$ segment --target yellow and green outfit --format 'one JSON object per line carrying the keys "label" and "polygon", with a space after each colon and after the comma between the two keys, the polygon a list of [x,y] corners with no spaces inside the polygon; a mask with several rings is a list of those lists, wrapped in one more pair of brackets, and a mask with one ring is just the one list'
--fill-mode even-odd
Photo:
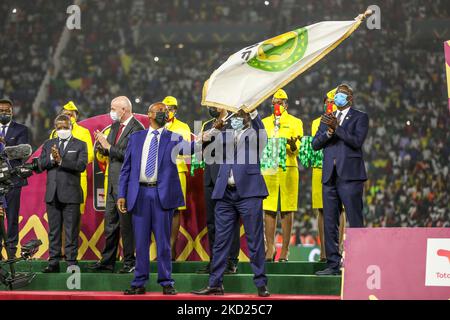
{"label": "yellow and green outfit", "polygon": [[272,115],[262,120],[268,136],[268,142],[264,151],[261,163],[262,171],[265,180],[269,195],[263,202],[263,209],[269,211],[277,212],[279,210],[282,212],[288,212],[297,211],[298,205],[299,174],[298,169],[297,157],[300,147],[300,138],[296,143],[297,148],[293,153],[286,139],[303,136],[303,124],[301,120],[289,114],[285,109],[280,116],[276,117]]}
{"label": "yellow and green outfit", "polygon": [[[323,209],[322,186],[322,165],[320,162],[320,166],[316,165],[312,165],[312,209]],[[320,125],[320,117],[312,121],[311,132],[312,137],[314,137]]]}
{"label": "yellow and green outfit", "polygon": [[[184,140],[191,142],[191,131],[188,125],[181,121],[176,118],[173,118],[173,121],[168,122],[166,125],[166,129],[167,129],[182,136]],[[186,204],[186,176],[188,169],[185,160],[185,156],[179,155],[176,160],[179,177],[184,198]],[[177,208],[179,210],[186,210],[186,206]]]}

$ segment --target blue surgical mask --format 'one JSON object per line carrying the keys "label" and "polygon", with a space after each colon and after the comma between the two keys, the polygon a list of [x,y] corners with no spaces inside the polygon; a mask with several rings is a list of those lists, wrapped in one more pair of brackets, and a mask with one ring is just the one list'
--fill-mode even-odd
{"label": "blue surgical mask", "polygon": [[348,103],[347,99],[348,95],[340,92],[336,94],[334,98],[334,102],[337,107],[343,107]]}
{"label": "blue surgical mask", "polygon": [[241,130],[244,126],[244,119],[241,117],[232,117],[231,120],[231,127],[235,130]]}

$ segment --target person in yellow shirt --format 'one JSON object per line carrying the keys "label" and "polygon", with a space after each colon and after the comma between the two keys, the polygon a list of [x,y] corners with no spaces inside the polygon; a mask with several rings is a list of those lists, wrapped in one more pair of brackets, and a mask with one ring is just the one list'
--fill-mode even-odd
{"label": "person in yellow shirt", "polygon": [[269,193],[268,197],[263,201],[263,207],[265,214],[266,261],[273,261],[276,253],[275,243],[275,237],[277,222],[277,212],[280,211],[282,232],[283,237],[282,248],[279,259],[280,262],[288,261],[289,247],[293,224],[294,214],[298,208],[299,171],[298,170],[297,157],[300,146],[300,140],[303,135],[303,124],[301,120],[293,116],[288,113],[288,96],[284,90],[280,89],[274,94],[272,101],[273,113],[262,120],[266,130],[269,140],[263,155],[262,165],[263,169],[262,173],[264,177]]}
{"label": "person in yellow shirt", "polygon": [[[167,106],[169,116],[166,125],[166,129],[167,129],[182,136],[184,140],[191,142],[191,131],[188,125],[176,118],[176,114],[178,107],[178,103],[176,98],[172,96],[166,96],[162,102]],[[176,261],[176,255],[175,246],[179,231],[180,225],[180,213],[186,209],[186,205],[178,208],[175,212],[173,217],[172,226],[171,237],[172,259]],[[187,166],[185,162],[185,156],[178,156],[176,161],[181,185],[184,197],[185,202],[186,204],[186,175],[188,171]]]}
{"label": "person in yellow shirt", "polygon": [[[73,101],[69,101],[62,109],[61,114],[64,114],[70,117],[72,124],[72,136],[86,143],[87,147],[88,157],[88,166],[94,159],[93,143],[90,132],[88,129],[78,124],[77,121],[79,115],[79,111]],[[84,214],[87,195],[87,172],[86,170],[81,173],[80,183],[83,193],[83,202],[80,206],[80,210],[81,214]],[[56,133],[54,129],[50,135],[51,139],[56,137]]]}
{"label": "person in yellow shirt", "polygon": [[[318,222],[318,233],[320,241],[320,262],[326,262],[325,244],[324,235],[323,203],[322,192],[322,166],[312,164],[312,209],[316,211]],[[330,113],[335,111],[338,109],[334,104],[334,97],[336,89],[329,91],[324,100],[324,112]],[[342,249],[344,231],[346,222],[345,214],[343,211],[340,218],[339,239],[340,248]],[[312,121],[311,136],[314,137],[320,125],[320,117],[319,117]]]}

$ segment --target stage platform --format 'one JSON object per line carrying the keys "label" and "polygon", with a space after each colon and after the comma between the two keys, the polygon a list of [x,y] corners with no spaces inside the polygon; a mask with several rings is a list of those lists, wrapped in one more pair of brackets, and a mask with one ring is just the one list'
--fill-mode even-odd
{"label": "stage platform", "polygon": [[[208,274],[197,274],[196,270],[206,265],[206,262],[173,262],[173,276],[176,288],[179,293],[176,297],[169,297],[161,294],[161,288],[156,282],[157,262],[151,262],[151,273],[146,296],[139,296],[125,297],[120,292],[128,288],[133,277],[133,274],[121,274],[108,272],[94,273],[86,267],[93,261],[80,261],[80,289],[69,290],[67,284],[71,274],[65,273],[67,265],[61,262],[61,273],[51,274],[45,274],[41,272],[48,263],[43,260],[35,260],[30,262],[21,262],[16,265],[16,271],[31,271],[36,272],[36,276],[32,283],[18,291],[0,291],[0,299],[98,299],[102,300],[119,299],[142,299],[146,300],[161,299],[201,300],[206,298],[190,294],[191,291],[206,286],[208,282]],[[272,295],[271,299],[340,299],[341,277],[337,276],[314,276],[315,271],[325,268],[325,264],[316,262],[284,262],[266,263],[266,269],[269,281],[268,286]],[[250,263],[241,261],[238,266],[238,273],[234,275],[225,275],[224,280],[225,296],[207,297],[207,299],[229,299],[233,300],[257,298]],[[121,268],[121,263],[117,263],[116,271]]]}

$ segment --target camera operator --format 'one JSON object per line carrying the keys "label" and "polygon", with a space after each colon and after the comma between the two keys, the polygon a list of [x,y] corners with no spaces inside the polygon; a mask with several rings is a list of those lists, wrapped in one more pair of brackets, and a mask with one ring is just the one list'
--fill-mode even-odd
{"label": "camera operator", "polygon": [[47,178],[45,200],[47,205],[47,209],[49,229],[49,265],[42,271],[45,273],[54,273],[60,271],[59,262],[62,257],[61,251],[62,243],[62,226],[64,226],[65,236],[65,252],[66,260],[69,266],[77,264],[78,245],[80,213],[80,205],[83,201],[83,193],[80,183],[81,174],[86,168],[88,160],[86,143],[72,136],[72,126],[70,118],[66,115],[58,115],[55,120],[55,127],[57,138],[47,140],[42,147],[42,152],[39,158],[40,170],[47,170]]}
{"label": "camera operator", "polygon": [[[12,180],[14,186],[6,195],[6,209],[7,225],[6,246],[8,257],[12,258],[16,256],[17,246],[19,238],[19,231],[18,224],[21,192],[22,186],[27,185],[27,180],[19,177],[14,177]],[[29,144],[29,131],[27,127],[12,120],[13,112],[13,102],[7,98],[0,98],[0,139],[4,142],[4,146],[16,146],[20,144]],[[16,159],[10,161],[11,168],[14,168],[23,164],[25,160]]]}

